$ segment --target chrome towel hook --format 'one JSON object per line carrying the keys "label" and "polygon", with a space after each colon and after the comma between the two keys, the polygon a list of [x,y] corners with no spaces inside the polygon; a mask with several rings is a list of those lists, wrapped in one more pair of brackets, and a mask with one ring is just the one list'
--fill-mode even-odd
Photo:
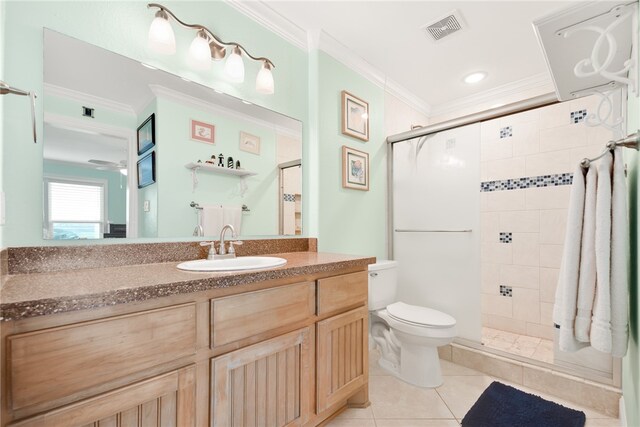
{"label": "chrome towel hook", "polygon": [[13,95],[25,96],[29,97],[31,101],[31,109],[32,125],[33,137],[34,143],[37,143],[36,127],[35,112],[35,100],[38,96],[33,92],[29,92],[19,89],[12,87],[5,82],[0,79],[0,95],[15,94]]}

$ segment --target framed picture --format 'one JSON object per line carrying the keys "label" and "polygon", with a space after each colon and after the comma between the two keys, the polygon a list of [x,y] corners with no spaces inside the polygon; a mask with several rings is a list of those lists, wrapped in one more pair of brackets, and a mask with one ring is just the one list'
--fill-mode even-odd
{"label": "framed picture", "polygon": [[365,191],[369,191],[369,155],[370,154],[344,146],[342,148],[342,168],[343,172],[342,181],[343,188],[357,189]]}
{"label": "framed picture", "polygon": [[369,108],[368,103],[358,98],[346,91],[342,91],[342,133],[364,141],[369,141]]}
{"label": "framed picture", "polygon": [[138,155],[141,155],[155,145],[155,114],[151,114],[137,129],[137,137]]}
{"label": "framed picture", "polygon": [[150,185],[156,182],[155,169],[155,151],[153,151],[141,159],[137,162],[138,182],[138,188],[142,188]]}
{"label": "framed picture", "polygon": [[240,150],[258,155],[260,154],[260,137],[244,132],[240,132],[240,144],[239,146]]}
{"label": "framed picture", "polygon": [[191,124],[191,128],[190,126],[191,139],[197,141],[212,144],[214,144],[215,140],[215,127],[214,125],[191,119]]}

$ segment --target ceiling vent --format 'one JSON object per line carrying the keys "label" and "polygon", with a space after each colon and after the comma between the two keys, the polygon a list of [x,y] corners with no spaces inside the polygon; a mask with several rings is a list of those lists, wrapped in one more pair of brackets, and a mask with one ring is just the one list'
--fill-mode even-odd
{"label": "ceiling vent", "polygon": [[438,41],[457,32],[461,31],[464,27],[464,22],[460,14],[456,9],[435,22],[427,24],[421,28],[425,30],[427,37],[435,41]]}

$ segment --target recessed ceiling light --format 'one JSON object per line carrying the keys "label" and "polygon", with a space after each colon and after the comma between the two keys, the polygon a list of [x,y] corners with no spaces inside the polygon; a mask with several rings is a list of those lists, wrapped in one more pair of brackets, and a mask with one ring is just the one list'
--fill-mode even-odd
{"label": "recessed ceiling light", "polygon": [[464,82],[468,84],[472,84],[477,83],[481,81],[485,78],[486,78],[487,74],[486,72],[475,72],[468,75],[464,78]]}
{"label": "recessed ceiling light", "polygon": [[144,63],[141,63],[141,65],[149,69],[153,70],[157,70],[157,68],[148,64]]}

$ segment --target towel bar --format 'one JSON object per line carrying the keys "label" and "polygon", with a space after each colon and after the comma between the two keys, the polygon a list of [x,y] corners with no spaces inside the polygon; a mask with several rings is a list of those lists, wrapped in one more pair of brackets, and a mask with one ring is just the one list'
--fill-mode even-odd
{"label": "towel bar", "polygon": [[616,147],[620,147],[631,148],[639,151],[640,141],[640,130],[626,137],[618,140],[608,142],[604,151],[596,157],[591,159],[587,158],[582,159],[580,163],[581,166],[586,169],[590,166],[591,162],[598,160],[604,156],[607,153],[614,150]]}

